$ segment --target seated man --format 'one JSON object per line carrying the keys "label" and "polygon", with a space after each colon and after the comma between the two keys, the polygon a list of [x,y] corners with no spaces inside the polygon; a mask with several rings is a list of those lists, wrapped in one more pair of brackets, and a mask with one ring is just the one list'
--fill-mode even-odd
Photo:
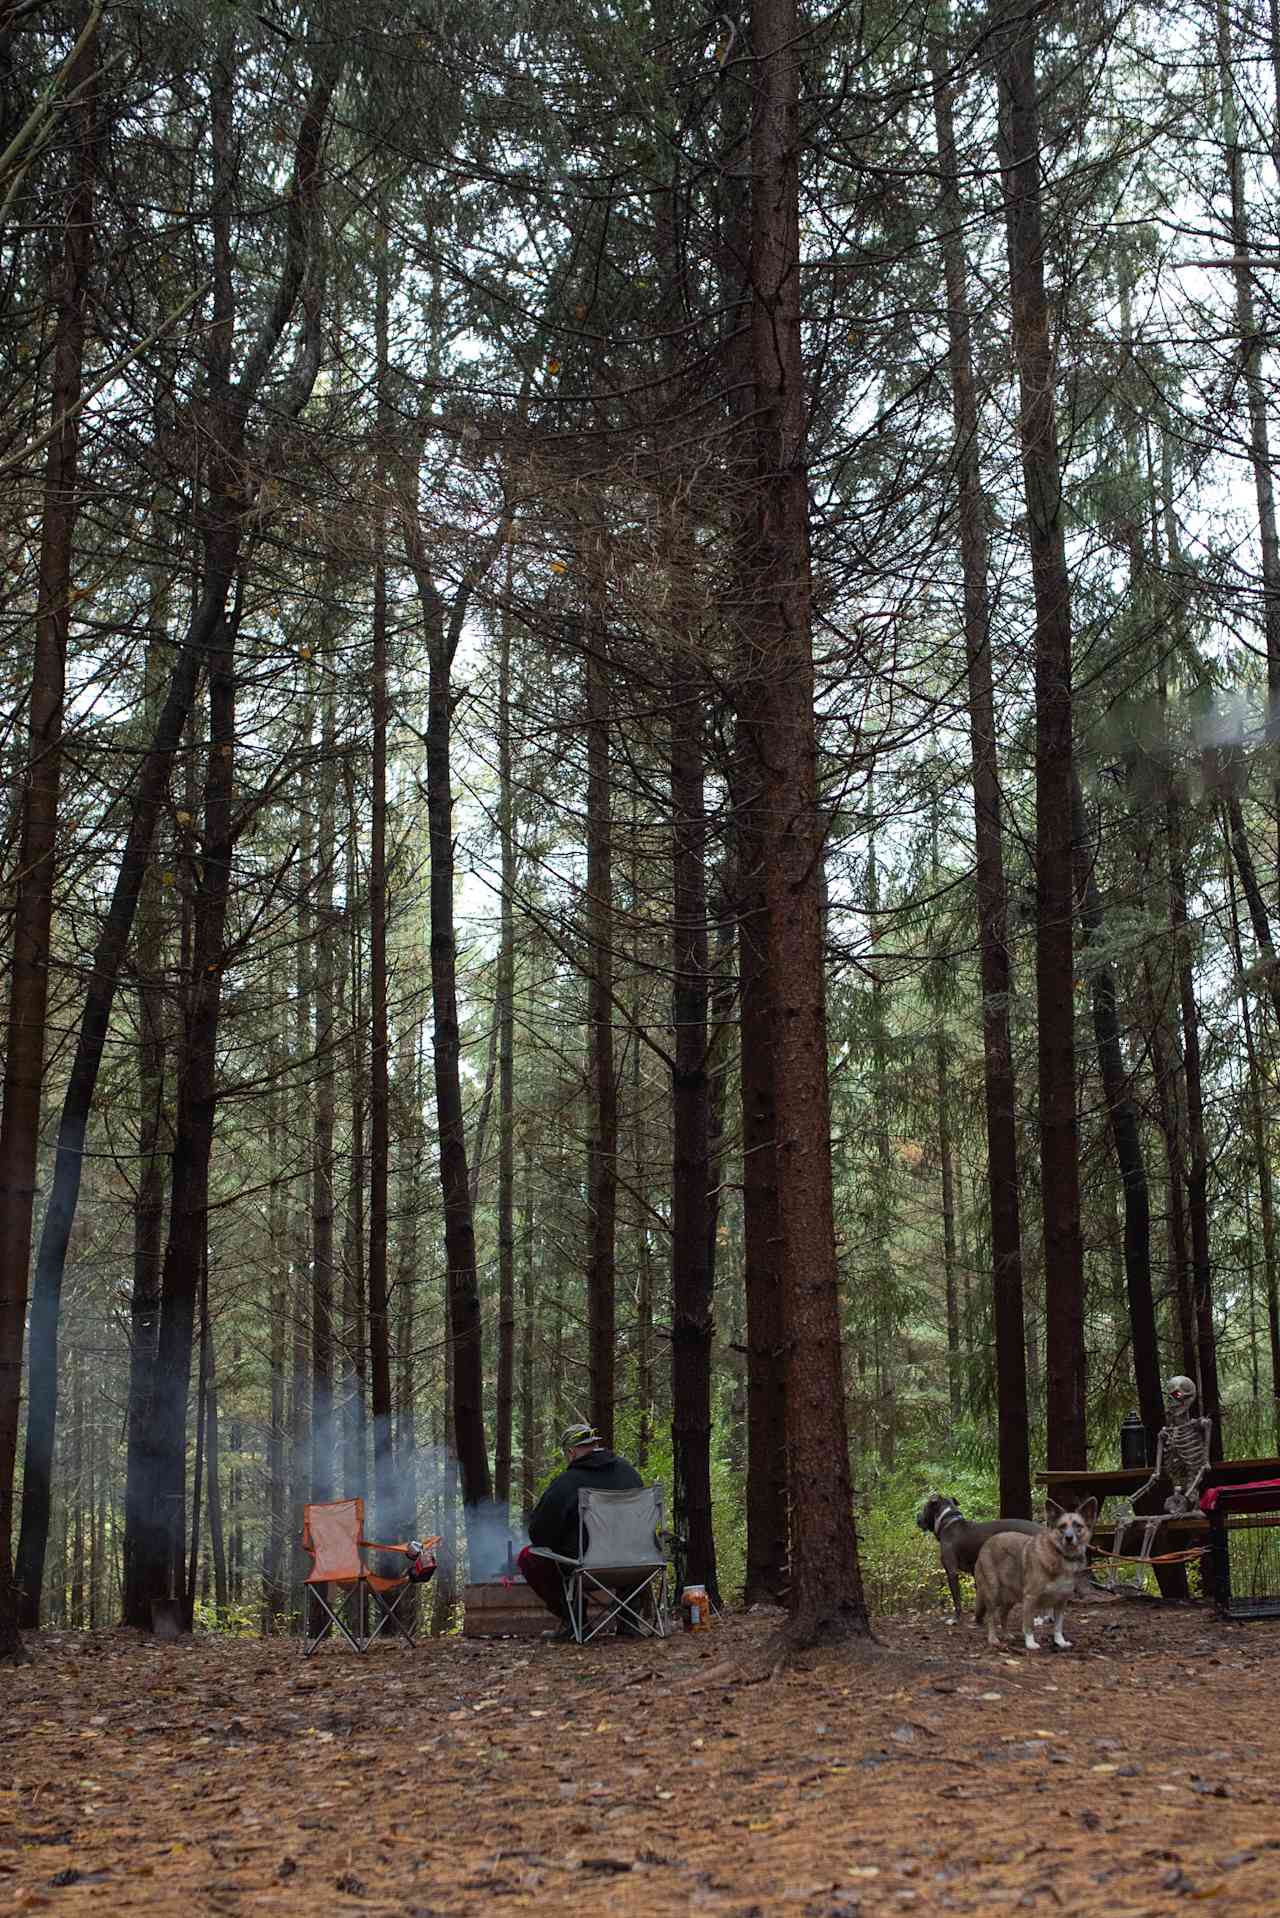
{"label": "seated man", "polygon": [[[634,1468],[608,1448],[590,1424],[581,1423],[568,1427],[561,1440],[568,1466],[547,1487],[531,1515],[529,1527],[530,1544],[576,1560],[579,1550],[578,1491],[584,1487],[611,1491],[641,1488],[644,1482]],[[528,1546],[518,1554],[519,1570],[538,1597],[561,1622],[561,1629],[552,1636],[565,1641],[573,1638],[558,1568],[553,1562],[536,1557]]]}

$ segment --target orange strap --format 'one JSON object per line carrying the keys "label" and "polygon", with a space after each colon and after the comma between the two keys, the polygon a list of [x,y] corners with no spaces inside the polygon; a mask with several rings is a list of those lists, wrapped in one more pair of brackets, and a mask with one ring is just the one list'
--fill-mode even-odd
{"label": "orange strap", "polygon": [[1120,1562],[1143,1565],[1154,1565],[1184,1563],[1203,1556],[1209,1551],[1208,1544],[1180,1551],[1145,1557],[1138,1555],[1126,1555],[1104,1550],[1100,1547],[1090,1546],[1089,1550],[1092,1555]]}

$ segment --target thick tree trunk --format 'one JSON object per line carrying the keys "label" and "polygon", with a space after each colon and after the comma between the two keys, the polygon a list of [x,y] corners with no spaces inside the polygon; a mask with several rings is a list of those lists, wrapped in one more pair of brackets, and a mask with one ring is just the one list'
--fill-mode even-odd
{"label": "thick tree trunk", "polygon": [[1000,1513],[1010,1516],[1031,1516],[1031,1493],[1017,1136],[1017,1098],[1009,1014],[1011,980],[1001,798],[991,660],[986,515],[979,460],[979,413],[973,369],[970,312],[951,95],[944,44],[935,38],[930,44],[936,133],[942,176],[940,210],[946,286],[960,546],[964,588],[964,619],[975,823],[976,890],[982,999],[982,1025],[999,1441]]}
{"label": "thick tree trunk", "polygon": [[1035,606],[1036,792],[1036,976],[1047,1371],[1047,1460],[1051,1469],[1085,1466],[1087,1459],[1083,1247],[1081,1231],[1075,1069],[1072,864],[1072,612],[1065,549],[1056,413],[1056,372],[1047,292],[1040,187],[1041,150],[1035,57],[1036,21],[1010,6],[1005,9],[998,47],[1001,122],[1000,158],[1008,247],[1013,349],[1019,373],[1021,450]]}
{"label": "thick tree trunk", "polygon": [[27,1463],[24,1467],[23,1526],[15,1572],[11,1558],[13,1494],[44,1068],[67,645],[71,618],[76,523],[79,509],[79,410],[85,347],[86,307],[92,263],[97,140],[97,27],[82,39],[65,81],[76,102],[67,110],[75,141],[73,180],[64,222],[62,255],[54,282],[55,319],[49,407],[56,428],[46,452],[37,600],[14,908],[0,1129],[0,1516],[0,1661],[23,1656],[18,1624],[36,1627],[49,1514],[57,1363],[57,1301],[44,1287],[33,1301],[29,1351]]}
{"label": "thick tree trunk", "polygon": [[705,1585],[713,1599],[718,1598],[711,1500],[710,1446],[711,1442],[712,1271],[709,1240],[708,951],[705,872],[706,830],[702,733],[703,694],[693,674],[678,674],[671,688],[671,806],[673,826],[673,980],[674,1068],[672,1074],[673,1145],[671,1259],[672,1335],[672,1431],[675,1528],[685,1541],[687,1578]]}
{"label": "thick tree trunk", "polygon": [[752,342],[755,383],[757,539],[751,603],[752,641],[743,676],[755,682],[748,735],[760,788],[760,839],[769,978],[774,1018],[773,1050],[786,1406],[794,1643],[869,1628],[857,1552],[848,1461],[830,1151],[821,876],[824,815],[818,793],[808,540],[805,395],[800,316],[798,181],[799,115],[799,25],[795,0],[758,0],[751,23],[757,85],[753,105]]}

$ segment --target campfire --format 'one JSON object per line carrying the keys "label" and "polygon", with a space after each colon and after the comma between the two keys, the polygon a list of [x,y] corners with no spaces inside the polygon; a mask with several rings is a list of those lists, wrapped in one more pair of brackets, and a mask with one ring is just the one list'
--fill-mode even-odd
{"label": "campfire", "polygon": [[484,1566],[483,1575],[474,1577],[463,1590],[464,1616],[464,1637],[537,1637],[554,1622],[519,1573],[514,1542],[509,1537],[505,1542],[505,1553],[494,1560],[492,1554]]}

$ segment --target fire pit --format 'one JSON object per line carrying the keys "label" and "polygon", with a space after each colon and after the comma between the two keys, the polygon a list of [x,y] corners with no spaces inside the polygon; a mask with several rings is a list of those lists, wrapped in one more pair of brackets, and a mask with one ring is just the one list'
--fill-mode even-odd
{"label": "fire pit", "polygon": [[513,1545],[508,1539],[505,1562],[489,1576],[476,1579],[464,1587],[464,1637],[508,1637],[535,1638],[554,1626],[554,1621],[522,1577],[516,1564]]}

